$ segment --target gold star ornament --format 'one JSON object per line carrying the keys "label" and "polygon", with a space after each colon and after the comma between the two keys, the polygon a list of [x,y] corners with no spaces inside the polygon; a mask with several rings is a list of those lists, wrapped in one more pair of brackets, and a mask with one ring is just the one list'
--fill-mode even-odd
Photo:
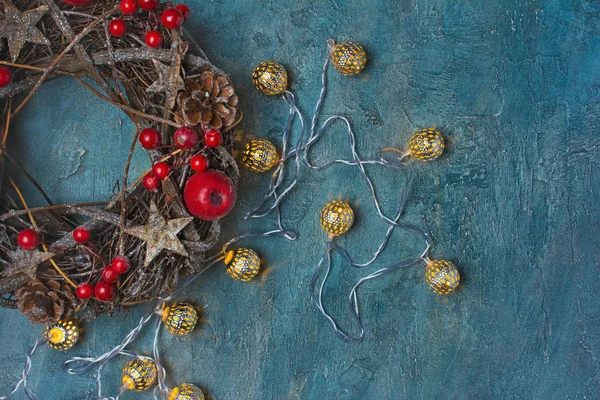
{"label": "gold star ornament", "polygon": [[49,45],[51,43],[36,26],[36,25],[48,9],[46,5],[22,13],[10,0],[4,0],[4,20],[0,22],[0,37],[7,39],[12,62],[16,62],[22,48],[26,42]]}
{"label": "gold star ornament", "polygon": [[176,235],[193,220],[193,217],[173,219],[166,221],[157,208],[155,203],[151,201],[149,219],[147,225],[136,226],[124,229],[126,233],[146,242],[145,266],[149,265],[158,254],[163,250],[167,250],[180,255],[187,257],[189,256],[184,246]]}

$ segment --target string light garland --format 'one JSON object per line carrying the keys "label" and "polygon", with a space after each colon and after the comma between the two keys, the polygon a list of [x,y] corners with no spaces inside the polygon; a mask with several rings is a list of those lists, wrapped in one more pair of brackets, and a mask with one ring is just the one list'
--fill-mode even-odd
{"label": "string light garland", "polygon": [[[252,238],[280,236],[295,241],[296,233],[283,227],[280,206],[297,185],[301,169],[320,171],[338,164],[357,167],[367,187],[378,215],[388,226],[380,244],[369,260],[358,262],[334,239],[351,231],[355,212],[347,201],[335,200],[326,204],[318,217],[327,235],[325,252],[318,264],[309,287],[313,303],[341,339],[356,343],[365,337],[357,293],[362,284],[391,272],[425,262],[427,283],[436,294],[451,294],[461,281],[458,269],[449,261],[429,259],[431,240],[421,229],[401,221],[413,175],[409,160],[432,161],[444,152],[444,139],[436,127],[415,131],[406,152],[391,148],[381,150],[374,159],[363,160],[356,149],[356,136],[348,119],[342,116],[330,116],[320,123],[321,111],[327,92],[327,71],[330,63],[343,75],[358,75],[366,65],[366,53],[360,45],[348,42],[337,44],[331,41],[322,73],[322,89],[309,125],[298,107],[295,96],[288,88],[287,72],[281,64],[271,61],[259,64],[251,75],[256,89],[268,96],[280,95],[290,108],[280,143],[275,144],[260,138],[247,143],[241,162],[253,172],[273,171],[267,191],[256,207],[246,214],[245,219],[260,218],[274,214],[276,227],[269,231],[243,234],[231,239],[214,256],[205,255],[218,239],[218,220],[231,211],[237,197],[235,182],[238,168],[225,146],[231,146],[231,136],[224,135],[242,116],[231,118],[231,110],[237,111],[237,99],[227,77],[209,63],[194,42],[182,40],[180,27],[189,16],[189,8],[148,0],[138,2],[142,11],[160,11],[160,28],[136,43],[147,42],[147,49],[126,55],[126,37],[140,28],[121,16],[138,12],[136,4],[123,0],[118,7],[109,7],[110,1],[98,0],[105,7],[86,9],[76,13],[65,13],[51,0],[45,0],[50,6],[35,11],[42,14],[50,12],[59,28],[48,43],[63,35],[71,41],[51,65],[42,69],[38,82],[15,85],[12,70],[0,80],[0,98],[31,89],[24,101],[6,116],[7,131],[11,115],[19,111],[43,81],[52,74],[63,75],[55,68],[70,50],[74,50],[106,93],[101,94],[77,77],[78,81],[96,94],[127,112],[139,128],[132,145],[132,150],[138,141],[152,156],[154,167],[131,188],[126,185],[131,152],[126,166],[121,190],[115,200],[104,204],[107,210],[95,210],[86,205],[51,205],[36,210],[28,208],[17,187],[13,185],[23,203],[24,210],[8,210],[0,217],[19,239],[20,252],[29,251],[33,254],[46,254],[50,258],[30,261],[21,268],[35,271],[34,278],[41,277],[37,267],[49,261],[56,271],[47,270],[43,276],[54,280],[58,274],[74,287],[82,306],[94,303],[98,314],[127,303],[116,304],[116,282],[134,270],[162,264],[166,259],[157,256],[163,251],[178,254],[178,266],[189,266],[192,259],[199,265],[182,285],[171,291],[174,282],[155,282],[153,303],[134,329],[113,349],[97,357],[71,357],[62,365],[68,373],[77,375],[96,370],[97,399],[116,400],[127,390],[143,391],[154,387],[153,397],[174,400],[204,400],[205,394],[194,384],[183,384],[171,389],[167,387],[158,344],[161,327],[176,336],[189,335],[197,326],[198,314],[193,304],[173,301],[209,268],[223,262],[229,275],[235,280],[250,281],[260,272],[261,258],[253,249],[242,247],[231,250],[234,244]],[[419,255],[376,270],[356,282],[348,295],[348,304],[359,333],[353,336],[342,329],[324,307],[324,294],[335,253],[353,267],[363,269],[372,266],[385,249],[395,229],[405,230],[421,239],[423,246]],[[26,385],[33,355],[40,345],[47,342],[56,350],[70,350],[80,338],[80,327],[72,319],[56,319],[40,336],[28,353],[21,379],[4,399],[16,393],[21,386],[29,399],[36,398]],[[389,168],[405,176],[396,212],[390,217],[383,212],[371,179],[366,170],[367,165]],[[352,158],[333,160],[317,166],[310,160],[311,149],[335,122],[345,126]],[[135,101],[127,102],[118,83],[116,63],[129,61],[152,63],[155,81],[149,80],[141,97],[139,91],[125,92]],[[37,213],[56,213],[64,222],[66,214],[91,217],[91,222],[70,230],[70,234],[51,243],[52,233],[39,231],[33,215]],[[123,367],[121,388],[116,398],[102,395],[102,373],[107,363],[119,356],[132,358]],[[143,356],[127,349],[152,320],[155,324],[152,357]],[[78,285],[70,280],[66,264],[74,262],[73,248],[88,266],[87,273],[98,280],[94,287],[87,281]],[[208,81],[220,100],[202,102],[205,111],[198,116],[194,105]],[[75,35],[66,17],[91,13],[96,18]],[[93,41],[105,44],[105,53],[89,55],[80,43],[87,34],[95,34]],[[173,193],[182,193],[183,201],[169,206],[178,211],[171,215],[164,210]],[[21,45],[17,42],[9,46],[12,63],[3,63],[15,68]],[[109,241],[108,251],[100,255],[92,243],[100,239]],[[112,228],[111,235],[98,238],[99,226]],[[290,143],[292,132],[297,123],[300,131],[296,143]],[[153,50],[168,47],[169,57],[159,57]],[[106,258],[113,262],[101,271],[95,265]],[[90,2],[74,3],[63,0],[76,7],[90,7]],[[114,88],[107,83],[105,76],[112,76],[117,84]],[[148,96],[157,96],[161,105],[148,102]],[[204,203],[206,197],[219,200],[217,205]],[[166,143],[173,147],[167,152],[158,150]],[[193,65],[189,71],[184,68],[184,60]],[[177,110],[173,119],[164,111]],[[99,64],[108,66],[102,73],[97,68]],[[202,221],[201,228],[191,215]],[[198,55],[188,56],[192,48]],[[15,226],[27,227],[16,232]],[[141,201],[144,207],[134,208]],[[72,289],[63,289],[62,296]],[[44,253],[36,249],[41,244]],[[176,237],[181,231],[184,239]]]}

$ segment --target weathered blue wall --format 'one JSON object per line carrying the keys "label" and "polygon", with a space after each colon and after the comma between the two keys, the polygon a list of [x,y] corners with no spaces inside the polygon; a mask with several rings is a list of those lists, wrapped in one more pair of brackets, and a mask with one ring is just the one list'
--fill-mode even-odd
{"label": "weathered blue wall", "polygon": [[[271,58],[287,65],[302,110],[311,111],[319,91],[319,76],[328,38],[360,41],[371,55],[367,71],[358,78],[345,78],[330,70],[330,94],[324,113],[343,113],[351,118],[357,130],[359,151],[367,157],[386,146],[404,147],[413,129],[437,124],[447,134],[449,150],[440,161],[415,165],[417,176],[405,218],[429,231],[435,240],[432,256],[454,260],[463,274],[463,283],[455,296],[437,297],[424,285],[422,265],[364,286],[359,293],[368,335],[361,345],[341,343],[310,305],[307,286],[323,247],[316,211],[331,197],[349,198],[355,205],[359,224],[339,241],[364,257],[374,249],[385,226],[376,218],[362,181],[353,169],[342,167],[319,174],[304,173],[300,185],[283,209],[285,224],[298,230],[301,238],[292,243],[279,239],[247,242],[265,257],[269,272],[251,284],[234,283],[219,267],[211,271],[184,296],[205,309],[205,324],[184,340],[163,334],[162,345],[171,383],[189,381],[203,386],[217,399],[600,399],[599,237],[598,120],[600,113],[600,5],[593,1],[434,1],[426,0],[384,1],[279,1],[217,0],[209,2],[188,2],[193,14],[187,25],[213,61],[230,73],[242,100],[243,130],[278,141],[287,112],[282,100],[264,98],[253,89],[249,74],[256,63]],[[32,170],[56,201],[105,199],[119,175],[131,135],[129,124],[120,130],[118,121],[123,115],[93,99],[73,83],[62,81],[48,84],[18,119],[13,136],[15,151],[27,152]],[[93,376],[69,377],[59,369],[66,356],[43,349],[36,355],[30,384],[42,399],[80,399],[93,390]],[[39,331],[15,311],[1,311],[0,393],[16,378],[24,353]],[[117,318],[99,320],[89,326],[85,341],[70,354],[86,355],[103,353],[131,329],[142,309]],[[244,174],[237,214],[224,220],[228,234],[270,227],[271,221],[240,223],[239,215],[253,204],[265,188],[267,176]],[[344,295],[359,275],[337,261],[330,288],[329,309],[351,328]],[[401,180],[389,172],[372,171],[388,211],[392,210]],[[320,161],[349,154],[341,130],[334,130],[317,148]],[[416,248],[408,236],[396,235],[382,263],[412,255]],[[108,371],[104,385],[115,393],[121,363],[117,361]],[[142,352],[151,350],[148,334],[134,347]],[[136,157],[134,172],[145,169],[145,154]],[[149,398],[130,393],[126,398]],[[52,174],[46,170],[50,154]]]}

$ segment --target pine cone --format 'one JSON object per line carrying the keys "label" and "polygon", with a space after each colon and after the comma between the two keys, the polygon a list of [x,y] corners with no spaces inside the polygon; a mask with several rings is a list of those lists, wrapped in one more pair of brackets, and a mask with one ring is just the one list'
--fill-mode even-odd
{"label": "pine cone", "polygon": [[226,76],[218,75],[210,71],[206,71],[196,80],[188,78],[185,82],[186,89],[178,94],[177,99],[177,103],[180,108],[176,113],[177,122],[183,125],[195,126],[199,124],[221,130],[226,130],[232,127],[237,121],[238,113],[237,109],[238,103],[238,98],[230,81]]}
{"label": "pine cone", "polygon": [[32,323],[53,324],[63,317],[67,317],[73,310],[73,306],[75,299],[70,287],[62,284],[54,280],[49,280],[44,284],[40,279],[33,279],[16,291],[17,302],[17,306],[20,311],[27,316]]}

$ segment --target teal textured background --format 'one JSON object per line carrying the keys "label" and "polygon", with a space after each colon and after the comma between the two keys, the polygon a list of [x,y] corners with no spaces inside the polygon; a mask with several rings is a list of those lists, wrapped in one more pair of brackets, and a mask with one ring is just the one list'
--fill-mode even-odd
{"label": "teal textured background", "polygon": [[[377,219],[363,182],[353,168],[337,167],[322,173],[303,171],[301,183],[283,206],[284,224],[300,233],[297,242],[274,239],[245,242],[264,256],[267,271],[249,285],[232,281],[221,267],[211,269],[181,297],[203,307],[205,320],[191,336],[179,339],[162,333],[161,348],[171,384],[194,382],[219,399],[600,399],[599,237],[598,120],[600,113],[600,6],[594,1],[527,0],[503,1],[392,0],[370,1],[279,1],[219,0],[188,2],[193,14],[187,26],[213,62],[230,73],[241,99],[244,131],[278,141],[288,111],[282,100],[262,97],[253,87],[249,76],[256,63],[272,58],[286,65],[302,110],[310,114],[320,90],[320,74],[328,38],[359,41],[371,56],[366,72],[352,79],[330,71],[330,94],[323,112],[350,116],[357,131],[359,153],[372,158],[381,147],[405,147],[413,130],[437,124],[447,136],[448,151],[438,162],[415,164],[416,178],[404,218],[428,231],[435,241],[431,256],[456,261],[464,280],[456,295],[437,298],[425,284],[423,265],[366,284],[359,292],[367,335],[362,345],[341,343],[309,303],[308,284],[323,249],[324,237],[318,225],[317,211],[328,199],[341,197],[354,203],[358,226],[338,241],[364,260],[375,248],[386,227]],[[123,114],[97,100],[70,80],[47,83],[16,122],[10,144],[56,202],[101,200],[110,195],[123,166],[132,131]],[[67,355],[42,348],[35,357],[30,387],[43,399],[78,400],[93,392],[93,376],[70,377],[59,366],[70,355],[97,355],[114,346],[136,323],[142,307],[130,313],[89,323],[84,341]],[[5,392],[22,367],[24,355],[40,328],[29,324],[17,311],[1,310],[0,393]],[[263,194],[269,176],[243,172],[237,211],[223,221],[226,237],[251,230],[271,228],[273,221],[240,222],[240,217]],[[344,299],[354,280],[374,270],[356,272],[336,260],[326,304],[347,329],[354,329]],[[315,149],[318,161],[350,156],[342,129],[335,126]],[[399,195],[400,177],[390,172],[371,170],[387,212],[391,212]],[[395,235],[379,266],[414,255],[418,245],[408,235]],[[123,359],[114,361],[105,373],[105,394],[116,394]],[[148,158],[141,152],[135,156],[133,176],[146,168]],[[151,349],[149,333],[131,347],[143,353]],[[147,394],[129,394],[124,399],[150,398]]]}

